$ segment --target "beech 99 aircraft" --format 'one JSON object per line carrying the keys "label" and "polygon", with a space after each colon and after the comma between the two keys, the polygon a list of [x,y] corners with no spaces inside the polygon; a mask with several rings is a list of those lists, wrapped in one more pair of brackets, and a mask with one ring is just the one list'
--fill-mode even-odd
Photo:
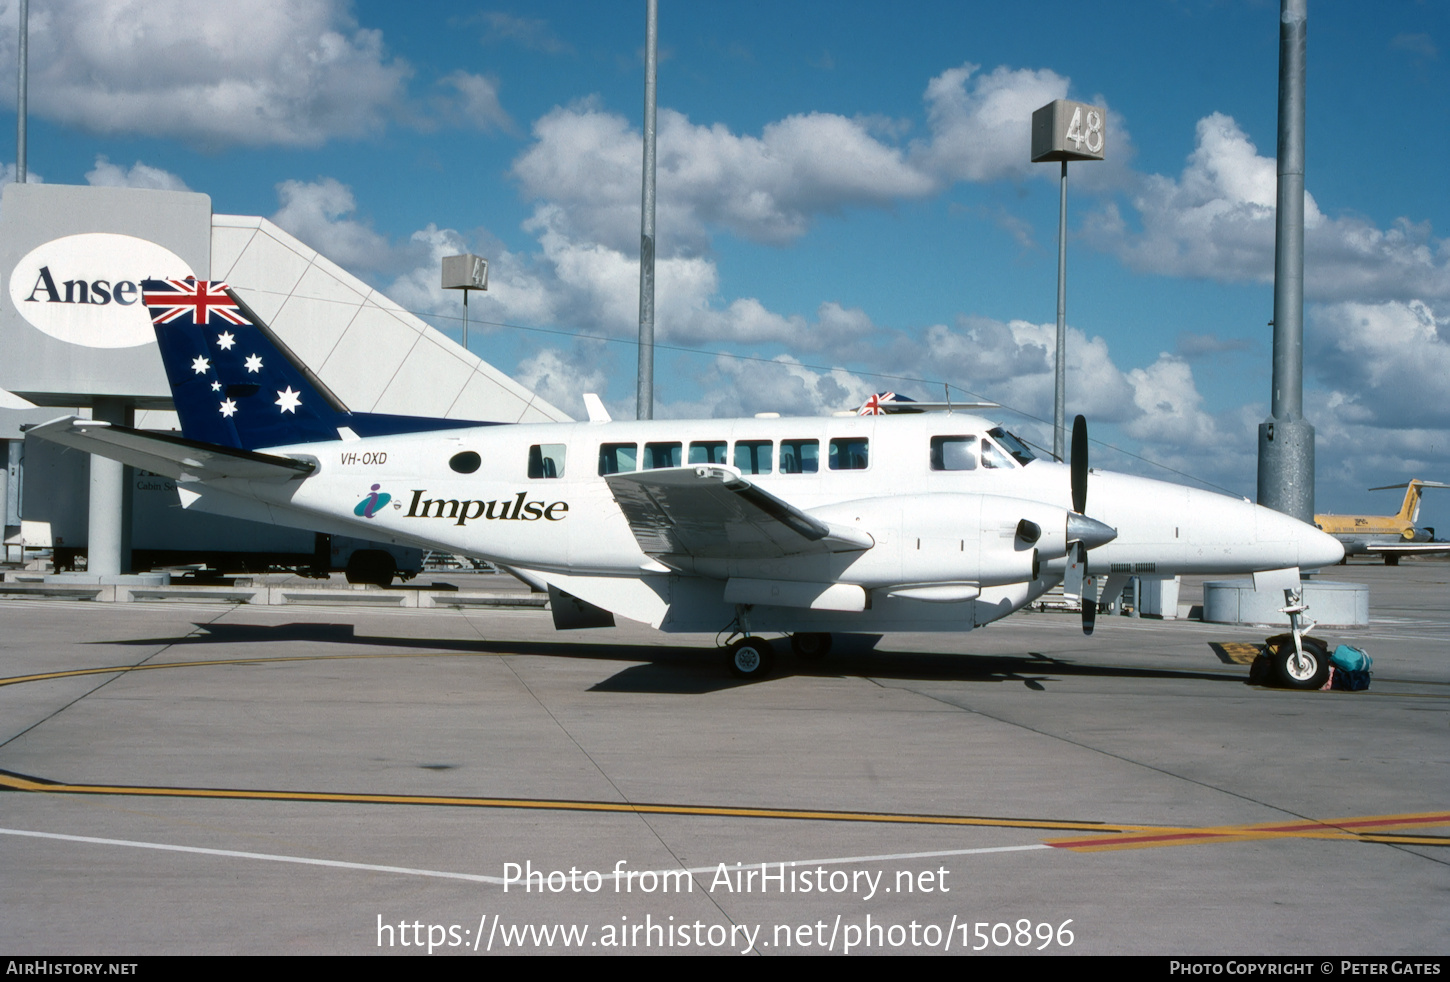
{"label": "beech 99 aircraft", "polygon": [[1247,501],[1157,481],[1088,469],[1086,424],[1074,423],[1071,466],[1037,458],[1022,441],[989,420],[957,412],[794,418],[608,421],[597,398],[589,399],[592,422],[495,424],[350,412],[222,282],[148,280],[142,285],[182,426],[181,437],[69,417],[31,428],[34,435],[169,476],[177,482],[181,506],[279,524],[433,548],[490,561],[549,593],[556,628],[612,625],[615,614],[665,631],[727,634],[728,667],[739,677],[762,677],[770,668],[773,647],[759,633],[785,633],[802,656],[825,654],[832,632],[969,631],[1017,611],[1058,583],[1082,602],[1084,631],[1091,633],[1097,606],[1088,568],[1122,584],[1128,576],[1293,571],[1338,563],[1341,544],[1314,527]]}

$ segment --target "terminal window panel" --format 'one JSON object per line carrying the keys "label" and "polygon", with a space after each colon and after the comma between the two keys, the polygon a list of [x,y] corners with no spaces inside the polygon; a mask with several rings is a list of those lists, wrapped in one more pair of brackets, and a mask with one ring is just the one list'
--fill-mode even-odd
{"label": "terminal window panel", "polygon": [[698,441],[690,443],[688,463],[692,465],[697,464],[725,464],[727,460],[727,442],[723,440],[717,441]]}
{"label": "terminal window panel", "polygon": [[764,441],[737,441],[735,445],[734,466],[744,474],[771,474],[773,467],[773,441]]}
{"label": "terminal window panel", "polygon": [[599,467],[598,472],[601,476],[610,474],[630,472],[637,470],[638,445],[632,443],[602,444],[599,450]]}
{"label": "terminal window panel", "polygon": [[782,440],[780,448],[779,468],[781,474],[804,474],[817,473],[819,468],[819,440]]}
{"label": "terminal window panel", "polygon": [[528,477],[532,479],[555,479],[564,477],[566,445],[558,444],[536,445],[530,447],[528,462]]}
{"label": "terminal window panel", "polygon": [[831,470],[861,470],[869,467],[869,439],[862,437],[838,438],[830,440],[829,465]]}
{"label": "terminal window panel", "polygon": [[644,469],[668,468],[681,466],[682,443],[678,442],[668,443],[649,443],[645,445],[644,462]]}
{"label": "terminal window panel", "polygon": [[932,471],[963,471],[976,469],[977,463],[976,448],[978,439],[973,435],[961,435],[959,436],[938,436],[931,439],[930,461]]}

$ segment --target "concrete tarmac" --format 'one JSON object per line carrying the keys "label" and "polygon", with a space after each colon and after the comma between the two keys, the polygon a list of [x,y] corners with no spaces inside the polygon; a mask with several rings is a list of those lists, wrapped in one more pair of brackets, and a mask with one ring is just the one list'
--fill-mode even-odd
{"label": "concrete tarmac", "polygon": [[0,946],[8,955],[155,954],[843,953],[1447,955],[1450,947],[1450,563],[1407,561],[1397,568],[1354,564],[1327,575],[1371,584],[1371,627],[1326,635],[1367,649],[1376,661],[1369,692],[1291,692],[1250,686],[1241,656],[1265,630],[1105,616],[1087,639],[1072,614],[1024,613],[972,634],[842,638],[824,662],[799,662],[782,642],[774,678],[746,685],[729,678],[711,636],[665,636],[638,626],[557,634],[545,611],[233,606],[213,603],[0,600],[0,859]]}

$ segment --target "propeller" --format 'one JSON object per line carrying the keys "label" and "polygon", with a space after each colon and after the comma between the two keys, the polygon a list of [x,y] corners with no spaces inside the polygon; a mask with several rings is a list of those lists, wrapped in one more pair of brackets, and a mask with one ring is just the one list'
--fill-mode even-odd
{"label": "propeller", "polygon": [[1082,626],[1084,634],[1091,635],[1094,631],[1097,609],[1097,593],[1087,572],[1089,549],[1106,543],[1116,537],[1116,531],[1103,523],[1086,516],[1087,482],[1089,469],[1087,424],[1084,416],[1078,414],[1074,420],[1071,442],[1070,472],[1073,513],[1067,517],[1067,535],[1069,542],[1069,565],[1064,578],[1064,592],[1081,597]]}

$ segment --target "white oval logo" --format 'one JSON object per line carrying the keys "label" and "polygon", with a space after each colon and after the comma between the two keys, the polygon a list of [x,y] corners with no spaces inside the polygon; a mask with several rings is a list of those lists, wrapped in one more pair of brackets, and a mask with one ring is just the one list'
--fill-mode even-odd
{"label": "white oval logo", "polygon": [[26,321],[44,333],[64,342],[96,348],[121,348],[153,343],[155,337],[147,307],[142,301],[141,284],[146,279],[179,279],[194,275],[185,262],[169,250],[149,240],[115,233],[83,233],[52,240],[29,252],[12,271],[9,287],[12,303]]}

